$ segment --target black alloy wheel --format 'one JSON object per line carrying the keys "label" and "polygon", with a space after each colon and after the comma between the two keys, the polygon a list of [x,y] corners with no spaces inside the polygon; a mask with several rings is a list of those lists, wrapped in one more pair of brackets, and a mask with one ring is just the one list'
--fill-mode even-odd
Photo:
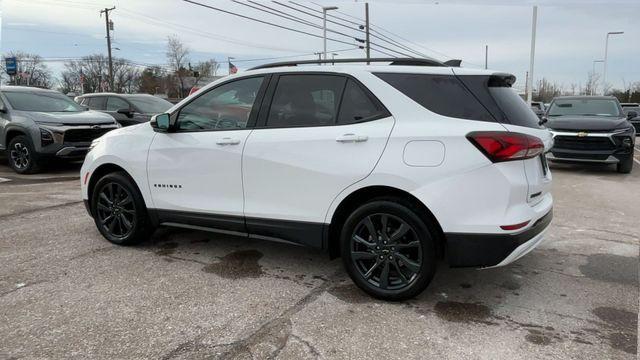
{"label": "black alloy wheel", "polygon": [[116,172],[105,175],[97,181],[92,191],[90,204],[91,212],[99,232],[110,242],[120,245],[128,245],[135,244],[148,239],[154,229],[150,221],[143,197],[134,181],[125,172]]}
{"label": "black alloy wheel", "polygon": [[136,224],[136,209],[132,194],[120,184],[114,182],[110,182],[103,185],[99,191],[96,207],[96,215],[101,227],[104,232],[106,232],[115,238],[123,239],[130,235],[134,229]]}
{"label": "black alloy wheel", "polygon": [[364,217],[356,227],[351,236],[351,259],[362,277],[369,283],[384,290],[398,290],[406,287],[416,280],[422,264],[422,247],[415,230],[405,221],[393,215],[385,213],[377,213]]}
{"label": "black alloy wheel", "polygon": [[426,288],[435,274],[435,226],[418,215],[420,210],[406,200],[398,198],[379,198],[371,201],[354,210],[344,223],[341,233],[341,254],[345,268],[356,285],[374,297],[386,300],[403,300],[416,296]]}

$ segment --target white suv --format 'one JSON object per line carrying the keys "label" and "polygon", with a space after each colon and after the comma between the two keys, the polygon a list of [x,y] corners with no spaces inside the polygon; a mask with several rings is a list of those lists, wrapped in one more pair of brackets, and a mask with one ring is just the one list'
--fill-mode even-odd
{"label": "white suv", "polygon": [[424,290],[434,275],[437,259],[445,257],[451,266],[493,267],[505,265],[528,253],[539,243],[552,218],[551,176],[543,154],[553,145],[550,133],[539,126],[537,117],[510,87],[515,78],[508,74],[451,67],[430,59],[383,59],[370,60],[377,65],[341,64],[360,60],[351,59],[321,66],[302,62],[267,65],[214,82],[146,124],[114,130],[94,142],[81,170],[82,193],[87,207],[103,237],[116,244],[130,244],[146,239],[157,225],[184,227],[299,244],[327,250],[332,257],[342,257],[346,270],[357,285],[374,297],[395,300],[412,297]]}

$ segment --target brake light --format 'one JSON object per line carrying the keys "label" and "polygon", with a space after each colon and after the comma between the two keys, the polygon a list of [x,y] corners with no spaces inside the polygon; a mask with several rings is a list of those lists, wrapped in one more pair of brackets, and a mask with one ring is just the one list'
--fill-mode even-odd
{"label": "brake light", "polygon": [[473,132],[468,134],[467,138],[482,152],[493,162],[499,162],[528,159],[540,155],[544,150],[544,145],[541,139],[530,135],[511,132],[488,131],[486,132]]}

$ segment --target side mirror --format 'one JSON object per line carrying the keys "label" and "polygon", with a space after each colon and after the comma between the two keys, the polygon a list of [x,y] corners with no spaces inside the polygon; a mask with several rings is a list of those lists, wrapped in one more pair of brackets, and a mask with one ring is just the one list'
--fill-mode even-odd
{"label": "side mirror", "polygon": [[123,108],[116,111],[118,113],[123,114],[130,118],[133,117],[133,111],[131,109],[127,108]]}
{"label": "side mirror", "polygon": [[629,111],[627,114],[627,119],[630,120],[636,117],[638,117],[638,113],[634,111]]}
{"label": "side mirror", "polygon": [[167,132],[169,131],[170,123],[170,118],[169,114],[165,113],[161,114],[154,115],[151,119],[150,122],[151,127],[156,131],[161,132]]}
{"label": "side mirror", "polygon": [[7,110],[6,106],[2,103],[0,103],[0,113],[7,113]]}

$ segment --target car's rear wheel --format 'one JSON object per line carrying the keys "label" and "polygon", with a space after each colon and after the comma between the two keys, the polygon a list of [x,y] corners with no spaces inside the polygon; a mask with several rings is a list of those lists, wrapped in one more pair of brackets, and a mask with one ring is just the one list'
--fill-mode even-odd
{"label": "car's rear wheel", "polygon": [[634,157],[633,159],[633,154],[632,154],[625,159],[621,161],[617,164],[617,172],[622,173],[630,173],[632,170]]}
{"label": "car's rear wheel", "polygon": [[387,300],[402,300],[416,296],[428,286],[435,273],[435,253],[434,236],[425,223],[412,209],[410,204],[405,204],[399,198],[397,202],[385,199],[372,201],[356,209],[347,219],[341,233],[341,254],[345,268],[355,284],[372,296]]}
{"label": "car's rear wheel", "polygon": [[28,137],[23,135],[18,135],[10,140],[8,150],[9,165],[14,171],[20,174],[32,174],[39,171],[39,166],[35,150]]}
{"label": "car's rear wheel", "polygon": [[118,172],[105,175],[99,179],[94,188],[91,200],[91,212],[99,232],[110,242],[121,245],[128,245],[138,243],[147,239],[153,230],[150,223],[143,198],[134,182],[125,173]]}

